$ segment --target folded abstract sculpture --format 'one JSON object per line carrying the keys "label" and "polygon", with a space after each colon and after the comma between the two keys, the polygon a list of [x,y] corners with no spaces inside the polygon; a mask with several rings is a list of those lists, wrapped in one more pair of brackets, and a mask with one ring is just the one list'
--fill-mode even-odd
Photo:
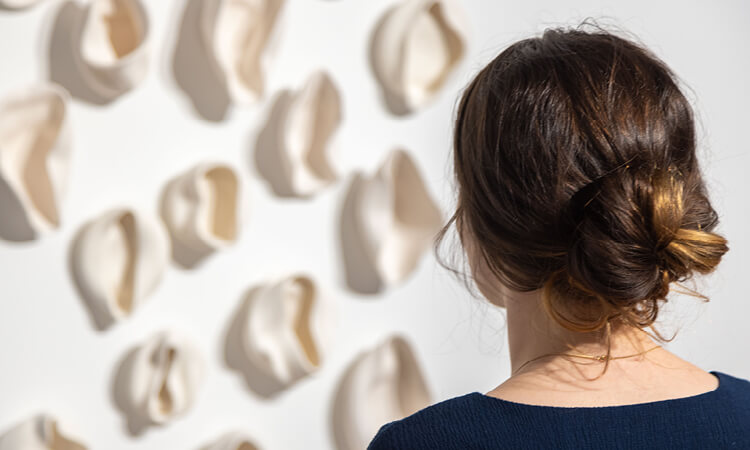
{"label": "folded abstract sculpture", "polygon": [[373,176],[362,180],[354,207],[357,232],[372,266],[381,280],[386,285],[393,285],[406,279],[416,268],[423,254],[440,228],[443,221],[441,212],[428,190],[413,159],[405,150],[395,150],[391,151]]}
{"label": "folded abstract sculpture", "polygon": [[0,0],[0,8],[13,9],[23,9],[28,8],[34,6],[43,0]]}
{"label": "folded abstract sculpture", "polygon": [[239,432],[231,432],[226,434],[212,444],[204,448],[203,450],[259,450],[259,447],[243,433]]}
{"label": "folded abstract sculpture", "polygon": [[154,217],[130,209],[119,208],[110,210],[88,223],[81,231],[74,246],[73,259],[75,277],[82,294],[89,304],[97,322],[103,326],[123,319],[131,314],[149,296],[159,283],[168,264],[170,251],[169,237],[162,223]]}
{"label": "folded abstract sculpture", "polygon": [[93,0],[88,6],[83,19],[79,45],[81,72],[93,91],[106,98],[113,98],[132,89],[145,78],[149,64],[149,46],[150,26],[147,12],[140,0]]}
{"label": "folded abstract sculpture", "polygon": [[233,167],[220,163],[201,163],[171,181],[166,188],[163,197],[163,218],[175,242],[196,252],[205,253],[227,247],[237,239],[239,231],[240,215],[240,191],[239,178]]}
{"label": "folded abstract sculpture", "polygon": [[10,429],[4,433],[0,435],[0,450],[86,450],[87,447],[63,435],[58,428],[57,421],[52,417],[48,415],[42,414],[27,420]]}
{"label": "folded abstract sculpture", "polygon": [[203,0],[200,24],[204,42],[211,57],[212,66],[220,78],[224,80],[230,97],[237,103],[253,103],[263,96],[265,89],[265,71],[267,52],[280,11],[285,0]]}
{"label": "folded abstract sculpture", "polygon": [[339,450],[352,450],[366,448],[381,426],[389,422],[403,418],[431,404],[432,398],[421,368],[409,342],[399,335],[390,337],[373,349],[362,353],[355,359],[347,370],[338,389],[334,406],[334,431]]}
{"label": "folded abstract sculpture", "polygon": [[[20,91],[3,99],[0,105],[0,176],[13,194],[29,228],[35,234],[57,228],[61,220],[61,201],[66,188],[71,149],[71,135],[68,114],[69,93],[57,84],[43,84]],[[11,213],[4,207],[6,215]]]}
{"label": "folded abstract sculpture", "polygon": [[204,361],[198,350],[190,340],[178,333],[171,331],[159,333],[153,336],[137,349],[127,373],[122,375],[126,381],[128,402],[132,411],[155,424],[163,424],[183,414],[191,408],[204,378],[205,372]]}
{"label": "folded abstract sculpture", "polygon": [[372,62],[375,73],[395,113],[406,114],[414,111],[427,104],[442,87],[465,53],[467,29],[466,20],[458,2],[454,0],[402,0],[387,12],[374,33],[372,47]]}
{"label": "folded abstract sculpture", "polygon": [[242,329],[242,342],[244,351],[249,360],[258,368],[285,387],[312,373],[320,367],[331,339],[334,316],[331,303],[323,296],[319,294],[317,286],[311,278],[303,275],[292,275],[260,287],[247,299],[248,305]]}

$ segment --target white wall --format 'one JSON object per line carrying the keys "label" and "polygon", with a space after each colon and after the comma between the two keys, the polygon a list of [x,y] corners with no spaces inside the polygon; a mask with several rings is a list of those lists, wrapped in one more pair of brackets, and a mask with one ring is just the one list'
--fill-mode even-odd
{"label": "white wall", "polygon": [[[153,65],[143,85],[106,107],[74,99],[71,110],[75,143],[71,178],[61,229],[29,243],[0,242],[0,431],[41,410],[59,417],[63,427],[96,449],[196,449],[230,428],[244,429],[266,448],[331,448],[330,407],[336,383],[348,362],[359,352],[398,330],[414,341],[437,401],[471,391],[487,391],[510,375],[503,316],[470,297],[429,255],[407,283],[380,296],[357,295],[346,288],[338,241],[338,214],[347,184],[346,178],[311,201],[276,199],[259,175],[252,159],[254,138],[267,114],[271,96],[255,107],[230,109],[222,122],[199,118],[175,80],[173,61],[185,0],[148,1],[153,27]],[[452,108],[458,91],[480,67],[511,42],[551,25],[575,24],[586,16],[605,17],[637,34],[692,87],[702,124],[701,143],[708,182],[731,248],[716,274],[699,286],[713,300],[705,305],[689,298],[675,298],[663,320],[666,330],[680,330],[677,339],[666,347],[702,367],[750,379],[750,316],[744,255],[750,254],[750,237],[745,230],[750,217],[747,133],[750,92],[747,87],[750,6],[744,1],[528,1],[464,0],[473,28],[468,57],[438,99],[420,113],[404,118],[391,116],[384,107],[365,55],[370,31],[391,0],[287,0],[277,59],[268,74],[270,92],[299,85],[310,71],[321,66],[329,70],[342,88],[345,113],[340,170],[374,170],[389,148],[404,146],[414,153],[432,190],[447,210],[452,192],[447,180]],[[193,271],[171,267],[156,293],[131,319],[105,331],[95,331],[71,281],[67,262],[70,240],[81,224],[110,206],[128,204],[156,212],[158,196],[165,182],[183,169],[206,159],[227,161],[243,175],[248,220],[238,243]],[[313,274],[335,298],[341,319],[336,346],[318,374],[270,400],[249,391],[239,375],[225,367],[222,338],[244,291],[270,274],[299,269]],[[191,412],[163,428],[151,428],[138,437],[129,435],[110,395],[115,368],[125,353],[153,332],[171,326],[195,336],[208,360],[208,377]],[[0,96],[35,80],[48,79],[50,41],[62,1],[49,0],[23,13],[0,11]]]}

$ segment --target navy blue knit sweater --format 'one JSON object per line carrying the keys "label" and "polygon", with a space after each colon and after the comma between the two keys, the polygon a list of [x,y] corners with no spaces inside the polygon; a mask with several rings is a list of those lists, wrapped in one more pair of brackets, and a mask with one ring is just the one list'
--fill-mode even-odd
{"label": "navy blue knit sweater", "polygon": [[719,380],[718,389],[689,397],[637,404],[599,407],[558,407],[523,404],[500,399],[475,392],[441,402],[426,408],[406,418],[383,425],[369,446],[367,450],[400,449],[416,450],[425,449],[703,449],[750,449],[750,381],[716,371],[711,371]]}

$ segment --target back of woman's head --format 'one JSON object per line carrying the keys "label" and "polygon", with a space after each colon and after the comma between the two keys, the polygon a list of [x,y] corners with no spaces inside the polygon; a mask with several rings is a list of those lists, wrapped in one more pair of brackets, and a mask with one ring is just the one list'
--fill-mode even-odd
{"label": "back of woman's head", "polygon": [[713,232],[718,216],[709,202],[696,155],[696,135],[692,110],[670,69],[648,50],[628,40],[599,29],[589,32],[578,29],[546,29],[542,36],[522,40],[511,45],[480,71],[463,93],[457,110],[454,141],[454,168],[459,191],[456,212],[440,236],[455,222],[460,235],[473,238],[478,254],[501,283],[519,292],[543,289],[545,309],[565,328],[578,331],[596,331],[613,319],[641,328],[652,325],[672,283],[687,280],[694,272],[707,273],[713,270],[728,249],[725,239]]}

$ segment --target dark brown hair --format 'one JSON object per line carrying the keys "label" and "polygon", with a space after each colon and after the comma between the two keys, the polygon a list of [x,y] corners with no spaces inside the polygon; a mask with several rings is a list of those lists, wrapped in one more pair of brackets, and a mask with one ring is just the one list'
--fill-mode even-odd
{"label": "dark brown hair", "polygon": [[710,273],[728,249],[724,238],[713,232],[719,218],[709,202],[696,155],[696,136],[693,112],[672,71],[646,48],[598,27],[591,31],[582,30],[583,24],[575,29],[547,28],[540,37],[527,38],[510,45],[476,75],[462,94],[456,113],[453,160],[458,192],[456,211],[436,238],[436,250],[451,225],[475,240],[479,254],[494,276],[506,286],[521,292],[543,289],[545,310],[564,328],[581,332],[598,331],[617,319],[620,323],[640,328],[650,327],[673,282],[684,282],[695,272]]}

